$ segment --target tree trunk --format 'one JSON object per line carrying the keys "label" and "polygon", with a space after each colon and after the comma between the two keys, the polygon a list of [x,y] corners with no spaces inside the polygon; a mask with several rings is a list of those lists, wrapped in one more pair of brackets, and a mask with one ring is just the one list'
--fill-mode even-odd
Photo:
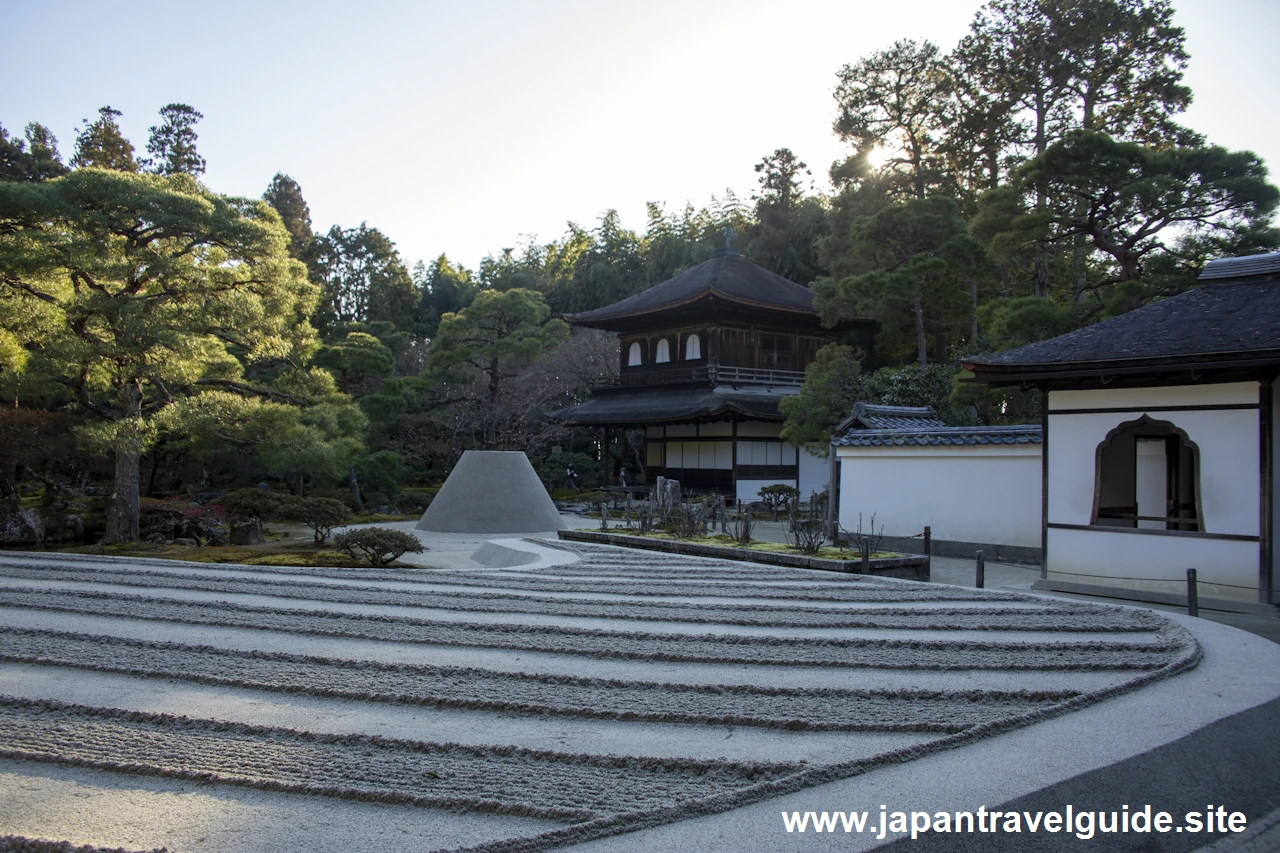
{"label": "tree trunk", "polygon": [[489,376],[488,391],[488,415],[486,419],[486,425],[485,448],[493,451],[497,442],[496,427],[497,409],[501,378],[500,366],[497,359],[492,359],[487,370]]}
{"label": "tree trunk", "polygon": [[922,304],[921,298],[918,295],[913,301],[913,312],[915,320],[918,355],[919,362],[922,367],[928,365],[927,344],[927,338],[925,332]]}
{"label": "tree trunk", "polygon": [[1082,303],[1085,298],[1088,279],[1086,263],[1088,250],[1085,235],[1075,235],[1073,249],[1073,288],[1072,299],[1074,303]]}
{"label": "tree trunk", "polygon": [[140,453],[133,449],[117,449],[115,456],[114,479],[114,490],[108,501],[104,542],[133,542],[139,540],[140,498],[139,494],[140,476]]}
{"label": "tree trunk", "polygon": [[348,467],[349,484],[353,508],[355,512],[363,512],[364,508],[360,493],[360,490],[354,465]]}
{"label": "tree trunk", "polygon": [[647,483],[645,474],[646,470],[644,456],[641,451],[642,443],[636,440],[631,431],[623,431],[624,438],[632,453],[632,457],[636,464],[639,472],[637,484],[643,484]]}
{"label": "tree trunk", "polygon": [[1033,295],[1038,298],[1047,298],[1048,278],[1048,264],[1046,251],[1043,246],[1037,246],[1034,262],[1033,285]]}
{"label": "tree trunk", "polygon": [[971,307],[971,315],[970,346],[976,345],[979,333],[979,329],[977,313],[978,307],[978,283],[976,277],[969,280],[970,285]]}
{"label": "tree trunk", "polygon": [[[105,532],[102,541],[106,543],[138,541],[139,537],[141,448],[133,443],[117,447],[115,454],[115,463],[113,492],[108,500]],[[141,389],[136,381],[121,389],[119,399],[123,418],[140,418],[142,396]]]}

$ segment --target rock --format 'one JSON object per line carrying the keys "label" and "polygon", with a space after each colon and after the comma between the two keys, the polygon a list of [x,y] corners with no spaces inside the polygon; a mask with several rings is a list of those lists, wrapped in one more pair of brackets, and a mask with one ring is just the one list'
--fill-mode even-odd
{"label": "rock", "polygon": [[69,536],[77,539],[83,537],[84,533],[84,521],[80,516],[73,514],[68,514],[63,517],[62,521],[64,528]]}
{"label": "rock", "polygon": [[176,538],[172,540],[172,544],[181,546],[194,547],[198,547],[199,543],[195,539],[187,538]]}
{"label": "rock", "polygon": [[269,484],[264,481],[262,481],[257,484],[257,488],[267,491],[275,491]]}
{"label": "rock", "polygon": [[34,510],[11,506],[0,510],[0,544],[41,544],[44,539],[44,525],[38,514]]}
{"label": "rock", "polygon": [[225,493],[221,491],[210,491],[208,492],[201,492],[196,494],[195,499],[196,503],[203,505],[216,501]]}
{"label": "rock", "polygon": [[254,521],[231,528],[229,540],[231,544],[243,546],[265,544],[265,539],[258,522]]}
{"label": "rock", "polygon": [[86,486],[83,491],[84,495],[90,497],[104,497],[108,495],[108,491],[105,487],[97,486]]}

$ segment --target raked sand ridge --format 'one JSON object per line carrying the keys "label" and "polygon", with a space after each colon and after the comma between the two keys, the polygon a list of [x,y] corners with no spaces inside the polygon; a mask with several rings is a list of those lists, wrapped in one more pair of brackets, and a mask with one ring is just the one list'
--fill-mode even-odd
{"label": "raked sand ridge", "polygon": [[537,559],[496,569],[280,569],[13,553],[0,556],[0,833],[146,851],[163,845],[173,851],[534,850],[638,841],[654,833],[946,753],[958,754],[1003,733],[1036,729],[1196,669],[1203,647],[1184,625],[1149,611],[982,590],[784,569],[576,544],[519,545]]}

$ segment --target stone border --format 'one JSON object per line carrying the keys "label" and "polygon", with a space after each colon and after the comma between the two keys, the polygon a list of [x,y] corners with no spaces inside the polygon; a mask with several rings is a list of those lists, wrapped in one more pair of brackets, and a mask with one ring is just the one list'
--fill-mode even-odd
{"label": "stone border", "polygon": [[[556,532],[560,539],[703,557],[752,562],[795,568],[812,569],[850,574],[862,574],[860,560],[839,561],[808,556],[702,544],[665,539],[656,539],[613,533],[579,530],[561,530]],[[910,555],[900,558],[870,559],[868,575],[924,581],[930,581],[930,561],[927,555]]]}

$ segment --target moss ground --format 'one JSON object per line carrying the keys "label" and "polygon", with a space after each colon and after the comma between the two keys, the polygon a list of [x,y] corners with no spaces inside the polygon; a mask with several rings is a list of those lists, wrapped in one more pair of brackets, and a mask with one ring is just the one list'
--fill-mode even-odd
{"label": "moss ground", "polygon": [[[315,567],[368,567],[368,563],[333,548],[331,542],[315,543],[310,529],[300,524],[271,523],[266,534],[267,542],[261,545],[241,546],[220,545],[199,547],[137,543],[106,545],[83,545],[53,549],[73,553],[97,553],[115,556],[146,557],[201,563],[233,563],[249,565]],[[409,520],[402,516],[365,514],[357,517],[355,523],[366,523]]]}
{"label": "moss ground", "polygon": [[[746,545],[740,545],[728,535],[700,536],[684,539],[668,533],[657,533],[641,534],[627,529],[614,529],[610,531],[621,535],[642,536],[646,538],[674,540],[696,544],[729,547],[773,553],[799,554],[798,549],[784,543],[753,541]],[[813,556],[823,559],[833,560],[856,561],[862,559],[857,551],[832,547],[823,547]],[[898,558],[906,555],[896,552],[874,552],[870,556],[874,559]]]}

